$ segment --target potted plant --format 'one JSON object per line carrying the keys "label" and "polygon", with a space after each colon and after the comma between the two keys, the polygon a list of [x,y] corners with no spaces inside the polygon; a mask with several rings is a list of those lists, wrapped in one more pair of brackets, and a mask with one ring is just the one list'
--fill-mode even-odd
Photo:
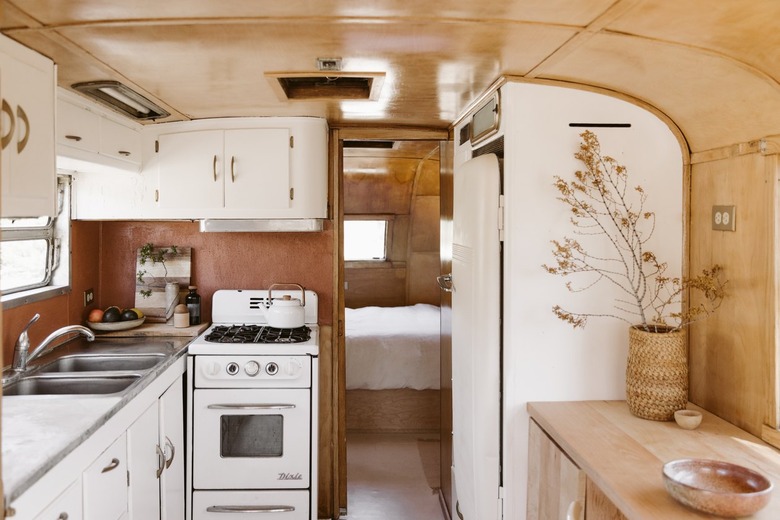
{"label": "potted plant", "polygon": [[[567,277],[575,275],[584,279],[580,285],[568,280],[565,287],[572,292],[582,292],[598,284],[611,284],[618,292],[611,306],[600,312],[579,312],[557,305],[552,308],[556,316],[576,328],[584,327],[590,317],[607,317],[622,320],[629,324],[629,351],[626,377],[628,406],[634,415],[653,420],[671,420],[675,411],[687,405],[688,375],[686,339],[684,327],[709,315],[717,309],[725,296],[722,267],[715,265],[692,277],[672,277],[667,275],[667,263],[660,261],[647,245],[655,229],[655,214],[645,208],[647,196],[642,186],[630,187],[627,169],[613,158],[602,154],[597,136],[592,132],[586,131],[581,134],[582,142],[574,157],[584,163],[584,169],[576,171],[573,179],[567,180],[556,175],[554,184],[560,194],[558,198],[569,210],[575,235],[603,238],[610,253],[591,253],[579,240],[569,237],[552,241],[555,264],[542,266],[548,273]],[[699,291],[703,297],[697,305],[683,305],[690,291]]]}
{"label": "potted plant", "polygon": [[[155,283],[157,276],[148,269],[158,264],[161,265],[163,272],[157,274],[161,274],[165,285],[171,283],[168,279],[168,270],[166,266],[166,262],[169,257],[175,256],[178,252],[177,246],[173,245],[168,248],[163,247],[157,248],[151,243],[146,243],[139,249],[138,256],[138,267],[136,275],[137,283],[148,287],[139,291],[144,298],[149,298],[152,293],[151,285],[160,285]],[[151,277],[151,280],[147,281],[146,277]]]}

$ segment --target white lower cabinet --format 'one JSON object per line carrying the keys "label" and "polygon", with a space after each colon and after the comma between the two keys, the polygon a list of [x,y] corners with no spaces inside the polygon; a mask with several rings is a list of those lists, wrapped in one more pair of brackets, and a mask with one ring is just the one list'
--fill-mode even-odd
{"label": "white lower cabinet", "polygon": [[33,520],[81,520],[84,518],[82,504],[82,481],[79,479],[74,482],[59,496],[39,514]]}
{"label": "white lower cabinet", "polygon": [[138,418],[128,430],[129,486],[129,518],[136,520],[184,520],[185,497],[184,492],[184,471],[183,382],[181,376],[169,389]]}
{"label": "white lower cabinet", "polygon": [[83,485],[83,492],[84,520],[117,520],[123,517],[128,510],[127,459],[127,434],[123,434],[107,449],[84,471],[82,479]]}

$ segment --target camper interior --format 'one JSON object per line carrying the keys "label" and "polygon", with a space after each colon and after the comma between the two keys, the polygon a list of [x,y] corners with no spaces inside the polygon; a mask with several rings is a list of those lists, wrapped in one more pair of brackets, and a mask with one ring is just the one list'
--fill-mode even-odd
{"label": "camper interior", "polygon": [[[292,2],[181,0],[0,0],[0,285],[2,289],[2,517],[113,520],[257,518],[381,520],[390,519],[698,518],[701,503],[682,505],[663,484],[664,464],[677,459],[717,459],[780,483],[780,419],[778,303],[780,104],[780,3],[775,0],[486,0],[474,3],[396,0]],[[573,329],[550,312],[555,305],[590,308],[615,296],[599,288],[574,295],[542,266],[553,261],[553,243],[571,234],[571,216],[561,205],[554,181],[583,168],[575,156],[588,130],[641,187],[655,223],[647,243],[675,278],[719,265],[727,282],[726,297],[715,313],[683,329],[686,406],[704,417],[695,431],[632,416],[626,403],[629,321],[593,319],[584,329]],[[276,340],[207,340],[217,326],[305,330]],[[780,518],[780,494],[757,488],[760,510],[728,510],[730,515]],[[408,478],[415,463],[417,498],[388,492],[390,475]],[[198,319],[183,321],[190,285],[200,295]],[[696,309],[701,301],[685,292],[679,310]]]}

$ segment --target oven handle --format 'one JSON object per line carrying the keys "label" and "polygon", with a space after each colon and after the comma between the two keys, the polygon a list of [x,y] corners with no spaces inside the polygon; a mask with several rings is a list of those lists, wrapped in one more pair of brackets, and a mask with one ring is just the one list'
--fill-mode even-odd
{"label": "oven handle", "polygon": [[277,513],[294,512],[296,507],[291,506],[277,505],[271,505],[267,506],[209,506],[205,511],[212,513]]}
{"label": "oven handle", "polygon": [[266,410],[289,409],[293,409],[297,406],[293,404],[213,404],[206,407],[209,409],[226,409],[249,410]]}

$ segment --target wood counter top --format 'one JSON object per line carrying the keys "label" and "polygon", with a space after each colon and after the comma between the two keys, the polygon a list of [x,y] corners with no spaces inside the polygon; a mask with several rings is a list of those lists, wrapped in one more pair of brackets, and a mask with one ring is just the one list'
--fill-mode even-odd
{"label": "wood counter top", "polygon": [[703,421],[696,430],[683,430],[674,422],[658,422],[641,419],[631,415],[624,401],[583,401],[577,402],[528,403],[529,414],[605,494],[628,519],[675,519],[718,518],[713,516],[698,513],[676,502],[665,490],[662,475],[662,467],[667,461],[683,458],[702,458],[726,461],[756,470],[770,479],[775,487],[769,505],[751,518],[780,520],[780,453],[766,443],[731,424],[693,405],[688,408],[702,411]]}
{"label": "wood counter top", "polygon": [[115,338],[122,337],[190,337],[195,338],[209,327],[209,322],[182,328],[177,328],[166,323],[145,323],[135,328],[127,330],[107,332],[99,331],[94,331],[97,337],[111,337]]}

